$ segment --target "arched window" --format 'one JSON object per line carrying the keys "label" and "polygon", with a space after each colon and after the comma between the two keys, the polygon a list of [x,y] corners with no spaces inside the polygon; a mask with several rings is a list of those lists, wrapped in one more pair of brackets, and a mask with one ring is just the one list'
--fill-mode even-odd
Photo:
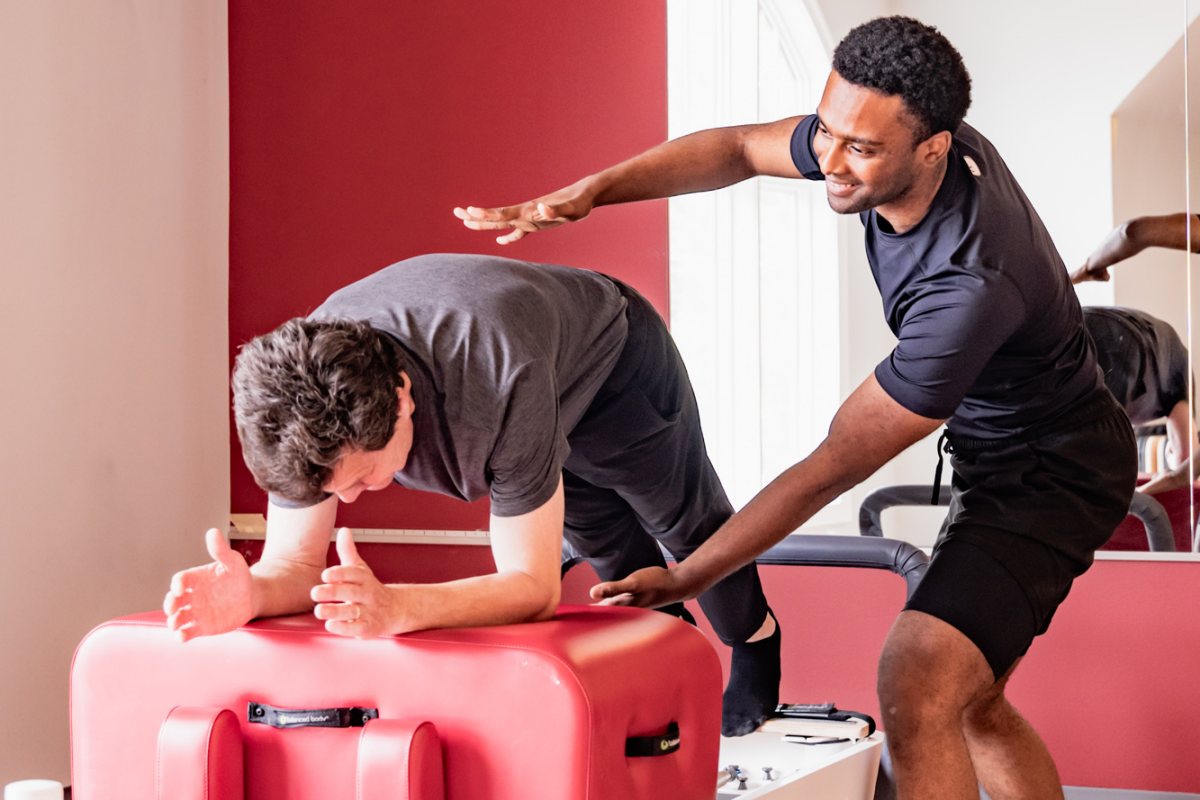
{"label": "arched window", "polygon": [[[760,178],[720,191],[673,198],[670,202],[670,292],[672,328],[696,388],[710,455],[735,505],[739,507],[778,474],[820,443],[838,404],[841,378],[839,267],[837,216],[828,208],[822,184],[799,180]],[[829,68],[829,54],[801,0],[668,0],[669,127],[672,138],[703,128],[779,119],[815,111]],[[847,515],[843,508],[833,507],[817,518],[830,523]]]}

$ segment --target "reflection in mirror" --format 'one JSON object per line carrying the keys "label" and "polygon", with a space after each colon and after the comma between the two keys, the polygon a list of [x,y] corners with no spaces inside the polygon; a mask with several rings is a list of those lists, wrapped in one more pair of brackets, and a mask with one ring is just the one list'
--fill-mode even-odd
{"label": "reflection in mirror", "polygon": [[[1193,245],[1188,250],[1186,259],[1188,310],[1188,389],[1190,397],[1195,398],[1196,311],[1198,304],[1198,292],[1192,270],[1194,263],[1193,253],[1198,252],[1195,242],[1200,238],[1200,226],[1195,215],[1198,210],[1196,187],[1200,178],[1200,147],[1196,142],[1200,129],[1195,123],[1198,106],[1196,92],[1200,87],[1200,53],[1196,47],[1200,26],[1196,19],[1200,13],[1200,4],[1194,0],[1187,0],[1187,27],[1183,35],[1183,60],[1187,63],[1184,72],[1183,134],[1184,146],[1184,173],[1187,177],[1187,241]],[[1195,467],[1200,460],[1200,455],[1194,457],[1188,476],[1190,481],[1190,509],[1193,521],[1192,536],[1192,553],[1200,553],[1200,520],[1196,514],[1196,480],[1199,474]],[[1195,414],[1188,421],[1195,429]]]}
{"label": "reflection in mirror", "polygon": [[[786,196],[767,179],[719,192],[671,201],[672,323],[700,395],[711,452],[738,505],[785,465],[778,460],[807,452],[823,434],[832,409],[892,348],[894,341],[879,312],[879,296],[863,254],[862,229],[857,219],[835,218],[821,193],[801,188]],[[1020,0],[981,26],[975,7],[946,0],[908,0],[886,8],[937,26],[961,52],[973,79],[973,102],[966,120],[995,144],[1050,232],[1069,271],[1080,269],[1120,223],[1133,217],[1175,215],[1186,222],[1187,196],[1183,178],[1183,38],[1185,2],[1146,5],[1132,16],[1124,4],[1091,4],[1082,18],[1074,6]],[[713,125],[763,120],[812,111],[833,44],[854,25],[883,12],[878,3],[819,0],[797,3],[747,0],[729,3],[669,3],[671,136]],[[1156,246],[1127,259],[1107,281],[1085,281],[1077,289],[1087,306],[1127,306],[1155,317],[1189,352],[1186,252]],[[854,532],[863,500],[882,486],[930,484],[933,477],[935,436],[914,446],[806,527],[810,532]],[[881,512],[884,533],[931,547],[945,513],[943,508],[900,506]],[[1168,509],[1175,550],[1193,550],[1190,490],[1175,490],[1185,498]],[[1165,434],[1144,447],[1173,465],[1191,437],[1184,412],[1183,434],[1167,459]],[[798,372],[771,367],[781,357],[816,379],[774,387],[768,381]],[[1131,518],[1126,548],[1148,551],[1146,528]],[[771,232],[795,233],[799,219],[808,235],[773,242]],[[771,353],[766,345],[784,339],[801,344],[782,353]],[[797,296],[810,304],[787,311],[779,301]],[[740,355],[722,368],[723,349]],[[692,262],[699,252],[710,260],[702,269]],[[700,46],[696,37],[729,37]],[[696,212],[690,222],[681,209],[690,204]],[[777,217],[792,221],[784,227],[770,222]]]}
{"label": "reflection in mirror", "polygon": [[[1101,354],[1111,359],[1110,387],[1125,403],[1139,434],[1139,467],[1145,478],[1141,490],[1159,499],[1171,520],[1176,552],[1195,551],[1194,465],[1190,456],[1196,445],[1194,414],[1190,403],[1194,344],[1191,333],[1192,305],[1189,243],[1194,230],[1189,212],[1187,126],[1187,43],[1185,30],[1156,64],[1139,80],[1113,113],[1113,221],[1117,227],[1096,252],[1094,268],[1102,275],[1107,261],[1112,263],[1113,304],[1127,309],[1128,325],[1135,327],[1126,340],[1141,343],[1121,356],[1110,325],[1096,336]],[[1131,396],[1141,390],[1140,403]]]}

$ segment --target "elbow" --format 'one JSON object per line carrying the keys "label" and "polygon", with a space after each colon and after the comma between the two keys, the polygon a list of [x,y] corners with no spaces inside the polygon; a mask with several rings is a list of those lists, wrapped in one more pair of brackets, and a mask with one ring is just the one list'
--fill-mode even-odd
{"label": "elbow", "polygon": [[531,578],[532,588],[529,598],[529,609],[528,620],[533,622],[549,620],[557,611],[561,598],[561,584],[556,575],[554,581],[540,581],[535,578]]}

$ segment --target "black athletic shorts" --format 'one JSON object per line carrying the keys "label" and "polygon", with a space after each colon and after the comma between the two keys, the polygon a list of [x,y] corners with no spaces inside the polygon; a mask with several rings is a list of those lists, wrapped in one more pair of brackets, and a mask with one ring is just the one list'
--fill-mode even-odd
{"label": "black athletic shorts", "polygon": [[906,606],[943,620],[967,636],[983,653],[998,680],[1028,649],[1034,637],[1045,632],[1076,577],[1091,567],[1094,551],[1106,542],[1128,511],[1136,479],[1137,459],[1132,427],[1124,413],[1107,391],[1071,415],[1073,427],[999,442],[948,436],[954,472],[950,507],[926,574]]}

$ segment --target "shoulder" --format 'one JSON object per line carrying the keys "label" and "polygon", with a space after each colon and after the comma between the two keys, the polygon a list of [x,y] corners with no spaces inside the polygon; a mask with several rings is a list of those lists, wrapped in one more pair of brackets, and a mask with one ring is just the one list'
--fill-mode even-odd
{"label": "shoulder", "polygon": [[803,176],[810,180],[824,180],[824,175],[820,169],[818,160],[811,146],[820,120],[815,113],[800,118],[792,134],[790,144],[791,156],[794,164]]}

